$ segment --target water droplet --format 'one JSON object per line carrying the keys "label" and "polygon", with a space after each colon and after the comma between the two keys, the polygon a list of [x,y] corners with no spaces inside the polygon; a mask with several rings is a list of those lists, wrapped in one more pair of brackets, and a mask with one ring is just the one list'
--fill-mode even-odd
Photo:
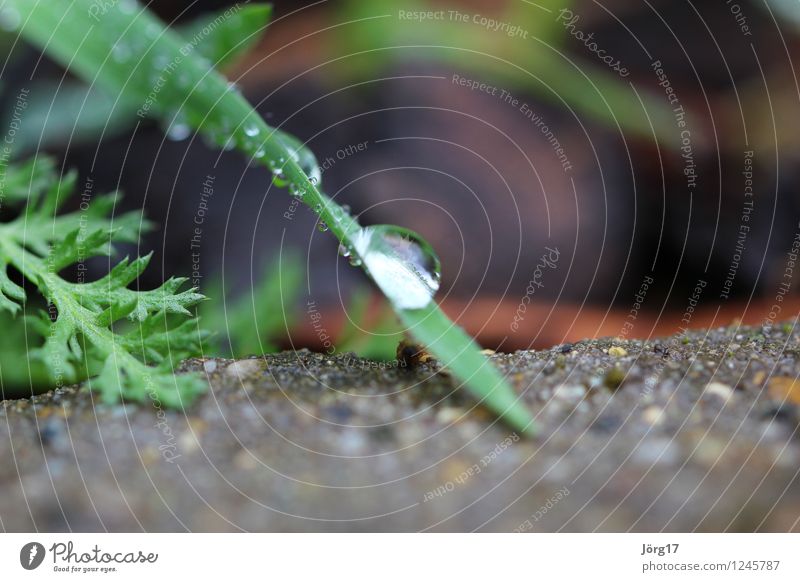
{"label": "water droplet", "polygon": [[323,221],[319,221],[317,227],[319,232],[327,232],[329,229],[328,225],[324,222]]}
{"label": "water droplet", "polygon": [[255,137],[259,135],[260,131],[259,127],[255,124],[247,124],[244,129],[245,134],[249,137]]}
{"label": "water droplet", "polygon": [[403,309],[420,309],[428,305],[439,288],[441,272],[439,259],[427,242],[414,232],[400,227],[385,225],[364,228],[357,232],[353,239],[353,254],[351,258],[351,265],[354,257],[360,259],[371,277],[396,308]]}
{"label": "water droplet", "polygon": [[162,54],[153,56],[153,65],[156,70],[156,78],[160,77],[163,70],[167,68],[171,62],[169,56]]}
{"label": "water droplet", "polygon": [[119,63],[123,63],[131,58],[131,51],[127,44],[123,43],[118,43],[113,46],[112,51],[112,56],[115,61]]}
{"label": "water droplet", "polygon": [[349,264],[354,267],[359,267],[362,265],[362,261],[357,256],[353,255],[352,254],[349,258]]}
{"label": "water droplet", "polygon": [[338,252],[340,256],[342,256],[346,258],[349,258],[351,254],[351,251],[349,247],[343,244],[340,244],[338,248]]}
{"label": "water droplet", "polygon": [[16,9],[9,7],[0,8],[0,29],[8,31],[15,31],[19,26],[21,22],[21,15]]}
{"label": "water droplet", "polygon": [[265,150],[262,148],[258,148],[253,154],[254,158],[259,159],[263,158],[266,154]]}
{"label": "water droplet", "polygon": [[181,141],[187,139],[191,134],[191,129],[189,125],[181,123],[172,123],[169,128],[167,132],[167,136],[170,140],[177,141]]}
{"label": "water droplet", "polygon": [[136,0],[120,0],[118,6],[120,12],[124,14],[132,14],[137,11],[138,7]]}
{"label": "water droplet", "polygon": [[321,184],[322,173],[316,158],[310,148],[290,134],[276,130],[275,136],[284,146],[291,159],[300,166],[303,171],[309,176],[309,179],[314,187],[319,187]]}

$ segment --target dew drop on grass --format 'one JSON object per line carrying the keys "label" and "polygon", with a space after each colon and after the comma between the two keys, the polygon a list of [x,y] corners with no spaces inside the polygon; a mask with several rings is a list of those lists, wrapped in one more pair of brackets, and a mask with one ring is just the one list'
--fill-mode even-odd
{"label": "dew drop on grass", "polygon": [[7,31],[15,31],[19,26],[21,22],[21,17],[18,11],[10,7],[0,8],[0,29]]}
{"label": "dew drop on grass", "polygon": [[354,260],[362,262],[368,274],[397,309],[422,309],[431,302],[440,285],[441,275],[440,262],[430,245],[421,237],[412,231],[399,227],[388,225],[380,225],[361,229],[353,236],[353,252],[349,262],[354,265]]}
{"label": "dew drop on grass", "polygon": [[349,247],[343,244],[340,244],[338,248],[338,252],[340,256],[342,256],[346,258],[349,258],[351,254]]}
{"label": "dew drop on grass", "polygon": [[275,135],[287,151],[291,159],[300,166],[309,178],[313,186],[318,187],[321,185],[321,170],[316,158],[310,148],[305,145],[301,141],[290,134],[276,130]]}
{"label": "dew drop on grass", "polygon": [[324,222],[323,221],[319,221],[317,227],[319,232],[327,232],[329,229],[328,225]]}
{"label": "dew drop on grass", "polygon": [[132,54],[130,49],[127,44],[123,44],[117,43],[112,49],[112,57],[116,62],[120,63],[124,63],[130,59]]}
{"label": "dew drop on grass", "polygon": [[127,14],[133,14],[137,9],[137,3],[133,0],[120,0],[118,5],[120,13]]}
{"label": "dew drop on grass", "polygon": [[188,124],[175,122],[170,125],[170,126],[167,132],[167,136],[170,140],[175,141],[182,141],[188,138],[191,134],[191,129]]}
{"label": "dew drop on grass", "polygon": [[260,132],[259,127],[255,124],[249,124],[245,126],[244,130],[245,134],[249,137],[254,137],[258,136]]}

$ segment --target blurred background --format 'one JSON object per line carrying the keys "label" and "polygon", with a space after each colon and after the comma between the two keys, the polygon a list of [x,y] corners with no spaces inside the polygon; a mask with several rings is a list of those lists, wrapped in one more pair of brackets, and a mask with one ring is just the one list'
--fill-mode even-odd
{"label": "blurred background", "polygon": [[[443,264],[443,285],[438,297],[446,311],[487,347],[506,351],[602,336],[646,337],[692,327],[788,320],[799,312],[792,244],[800,233],[799,154],[800,88],[795,70],[800,6],[796,1],[552,0],[529,1],[325,0],[316,2],[274,1],[274,19],[248,53],[222,69],[270,123],[295,135],[314,151],[323,169],[323,190],[358,214],[363,224],[395,223],[417,231],[436,248]],[[219,350],[237,355],[284,347],[327,349],[320,326],[337,350],[391,358],[401,330],[363,274],[338,256],[335,238],[317,230],[316,216],[271,183],[267,170],[251,167],[237,152],[220,152],[191,135],[166,134],[152,121],[110,114],[108,96],[87,90],[58,66],[8,36],[0,37],[3,65],[0,109],[11,123],[20,90],[31,92],[15,156],[52,152],[97,192],[123,190],[126,208],[143,208],[161,228],[140,242],[140,252],[157,251],[147,286],[173,274],[189,276],[212,301],[205,317],[220,333]],[[180,27],[234,5],[226,1],[154,2],[149,5],[166,21]],[[312,322],[309,301],[322,317]]]}

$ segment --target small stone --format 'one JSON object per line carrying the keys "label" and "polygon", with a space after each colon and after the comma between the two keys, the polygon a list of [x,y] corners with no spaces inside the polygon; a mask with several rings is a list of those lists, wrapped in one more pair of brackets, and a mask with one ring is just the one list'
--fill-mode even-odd
{"label": "small stone", "polygon": [[438,424],[449,425],[463,417],[465,413],[462,409],[454,407],[447,407],[441,409],[436,415],[436,420]]}
{"label": "small stone", "polygon": [[609,370],[606,374],[604,378],[604,383],[609,389],[615,390],[619,388],[623,382],[625,378],[626,373],[623,369],[615,366]]}
{"label": "small stone", "polygon": [[199,448],[199,444],[196,436],[187,430],[178,437],[178,447],[181,454],[189,455]]}
{"label": "small stone", "polygon": [[567,343],[566,343],[559,347],[559,352],[562,353],[569,353],[574,348],[573,344]]}
{"label": "small stone", "polygon": [[229,365],[225,370],[227,374],[235,378],[242,379],[261,371],[261,361],[254,359],[249,359],[245,360],[239,360]]}
{"label": "small stone", "polygon": [[489,348],[481,350],[481,354],[485,355],[486,356],[491,356],[497,353],[496,352],[496,351],[491,349],[487,349]]}
{"label": "small stone", "polygon": [[233,463],[236,468],[247,471],[257,469],[260,463],[253,453],[245,449],[241,449],[233,458]]}
{"label": "small stone", "polygon": [[657,426],[663,424],[664,418],[664,411],[661,407],[657,406],[649,406],[643,411],[642,415],[643,419],[651,426]]}
{"label": "small stone", "polygon": [[585,397],[586,390],[583,386],[575,385],[560,385],[555,390],[552,397],[554,398],[568,402],[578,403]]}
{"label": "small stone", "polygon": [[734,392],[733,388],[731,386],[717,382],[710,382],[705,388],[703,392],[704,395],[709,395],[718,397],[724,401],[728,401],[733,396]]}
{"label": "small stone", "polygon": [[615,357],[623,357],[628,355],[628,351],[619,346],[613,346],[608,350],[608,354]]}
{"label": "small stone", "polygon": [[210,374],[217,370],[217,364],[216,360],[208,360],[203,363],[203,365],[204,369],[207,374]]}
{"label": "small stone", "polygon": [[634,463],[645,465],[671,465],[676,463],[679,459],[679,448],[671,439],[665,438],[657,439],[646,439],[640,443],[633,452],[631,458]]}
{"label": "small stone", "polygon": [[773,377],[768,383],[768,392],[770,397],[774,400],[781,402],[789,402],[796,405],[800,405],[800,381],[792,377],[781,376]]}

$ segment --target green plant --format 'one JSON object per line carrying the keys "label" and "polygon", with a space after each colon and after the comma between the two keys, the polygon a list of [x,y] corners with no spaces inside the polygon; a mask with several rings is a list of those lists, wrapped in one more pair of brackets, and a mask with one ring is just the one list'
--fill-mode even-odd
{"label": "green plant", "polygon": [[[177,33],[164,27],[154,15],[134,2],[122,0],[107,11],[98,25],[87,18],[91,0],[75,0],[69,3],[7,0],[5,6],[17,12],[20,33],[89,83],[103,86],[107,91],[146,105],[149,113],[163,119],[170,128],[193,129],[220,147],[237,149],[271,171],[277,184],[288,187],[289,191],[318,214],[322,228],[334,234],[341,243],[341,251],[353,265],[361,266],[390,300],[395,311],[411,333],[478,398],[516,430],[531,434],[534,421],[509,384],[481,353],[474,341],[443,314],[432,298],[439,286],[438,261],[427,243],[411,232],[393,226],[361,227],[355,218],[319,190],[321,173],[314,156],[295,139],[268,126],[237,91]],[[154,87],[161,87],[155,99],[152,95]]]}
{"label": "green plant", "polygon": [[[89,85],[76,81],[62,79],[58,81],[38,81],[30,84],[28,101],[25,116],[25,131],[18,135],[13,145],[18,155],[47,147],[90,142],[103,137],[108,138],[130,129],[136,124],[141,103],[94,84]],[[256,44],[271,17],[271,5],[254,4],[244,6],[232,14],[218,13],[199,18],[185,25],[176,27],[176,31],[185,42],[193,43],[193,49],[198,57],[214,63],[219,70],[234,64]]]}
{"label": "green plant", "polygon": [[291,326],[296,314],[293,302],[301,288],[303,271],[295,255],[285,254],[278,260],[273,260],[264,265],[261,276],[247,292],[235,295],[227,291],[223,278],[214,279],[206,294],[216,300],[203,303],[198,310],[204,327],[215,332],[209,351],[218,355],[239,358],[258,353],[262,354],[278,351],[274,340],[282,335]]}
{"label": "green plant", "polygon": [[[168,406],[179,406],[205,390],[205,382],[197,375],[173,375],[174,366],[181,360],[197,354],[206,334],[200,331],[189,309],[204,298],[192,289],[181,290],[186,280],[174,277],[155,290],[143,291],[129,288],[147,267],[150,256],[120,261],[105,277],[92,281],[69,281],[60,274],[71,266],[84,273],[85,261],[97,256],[111,256],[116,242],[133,242],[151,225],[135,212],[113,216],[117,195],[96,196],[75,212],[58,212],[75,191],[77,174],[71,173],[59,178],[50,159],[41,158],[7,168],[0,180],[0,194],[12,204],[25,204],[23,209],[15,218],[0,224],[0,309],[17,317],[24,304],[24,345],[40,338],[21,361],[0,360],[0,375],[5,393],[8,381],[18,381],[27,374],[32,384],[47,380],[57,386],[88,379],[90,388],[101,393],[103,400],[110,403],[122,397],[137,401],[153,398]],[[34,287],[45,301],[45,308],[30,314],[32,302],[24,286]]]}

